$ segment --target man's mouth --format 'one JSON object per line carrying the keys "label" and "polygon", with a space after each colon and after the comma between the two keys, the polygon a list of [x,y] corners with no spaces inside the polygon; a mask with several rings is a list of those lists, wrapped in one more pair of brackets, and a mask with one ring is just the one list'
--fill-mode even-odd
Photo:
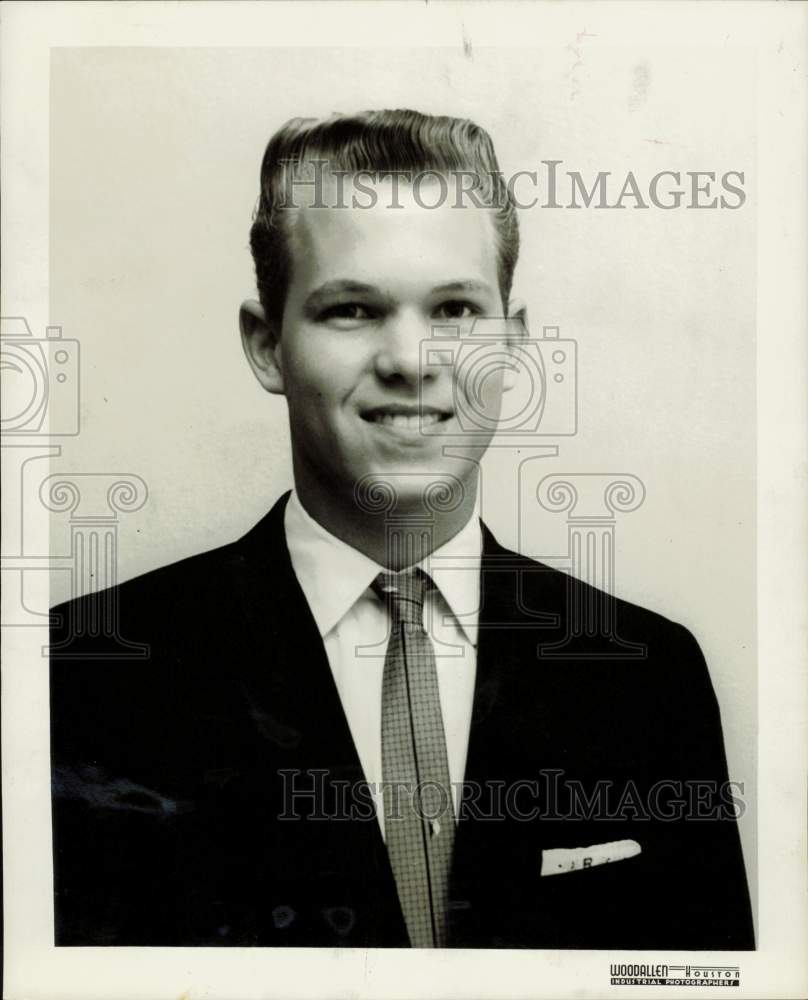
{"label": "man's mouth", "polygon": [[410,406],[391,404],[384,406],[371,408],[361,411],[360,416],[368,422],[405,430],[417,430],[446,421],[452,416],[452,411],[431,407]]}

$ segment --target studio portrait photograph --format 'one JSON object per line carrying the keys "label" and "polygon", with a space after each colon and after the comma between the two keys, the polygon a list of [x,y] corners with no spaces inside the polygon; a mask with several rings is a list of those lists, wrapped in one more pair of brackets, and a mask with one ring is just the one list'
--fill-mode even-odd
{"label": "studio portrait photograph", "polygon": [[[216,5],[132,5],[96,39],[79,31],[41,49],[39,146],[45,188],[31,219],[48,237],[29,256],[48,265],[40,298],[3,294],[4,646],[30,670],[9,688],[30,707],[12,718],[3,781],[13,811],[5,858],[32,858],[32,876],[12,865],[13,900],[29,899],[15,939],[17,982],[40,983],[29,995],[77,998],[96,963],[106,996],[147,995],[170,973],[171,996],[282,996],[293,981],[304,996],[553,996],[538,970],[555,961],[559,996],[584,984],[599,997],[627,988],[731,986],[759,997],[772,940],[790,954],[803,914],[777,939],[764,930],[775,884],[768,837],[800,844],[787,816],[769,804],[771,698],[786,696],[768,647],[770,603],[761,597],[769,494],[760,489],[773,450],[761,438],[765,337],[758,310],[774,271],[761,246],[777,216],[763,212],[761,80],[747,18],[743,42],[721,44],[711,4],[701,39],[673,18],[666,40],[613,29],[586,4],[552,15],[549,6],[443,5],[408,16],[402,4],[245,4],[216,40]],[[36,818],[21,826],[20,774],[29,773]],[[507,40],[503,24],[541,26],[549,31]],[[401,35],[383,34],[384,7]],[[29,173],[13,190],[40,190]],[[783,733],[797,719],[780,708]]]}

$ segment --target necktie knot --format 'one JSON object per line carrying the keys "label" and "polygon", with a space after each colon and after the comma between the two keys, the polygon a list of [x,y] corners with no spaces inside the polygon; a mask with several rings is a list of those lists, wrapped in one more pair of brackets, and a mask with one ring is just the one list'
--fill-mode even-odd
{"label": "necktie knot", "polygon": [[402,622],[423,627],[423,609],[425,594],[432,582],[419,567],[398,573],[379,573],[372,585],[374,590],[389,606],[393,623],[395,627]]}

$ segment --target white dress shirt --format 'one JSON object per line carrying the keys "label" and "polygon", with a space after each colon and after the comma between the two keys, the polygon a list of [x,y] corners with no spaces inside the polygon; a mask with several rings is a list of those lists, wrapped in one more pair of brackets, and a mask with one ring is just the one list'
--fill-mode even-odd
{"label": "white dress shirt", "polygon": [[[385,568],[328,532],[306,512],[294,491],[285,509],[284,528],[292,565],[325,645],[326,654],[364,773],[373,794],[382,835],[384,831],[381,784],[383,779],[381,737],[382,679],[390,628],[387,609],[369,585]],[[438,589],[428,591],[424,607],[424,624],[434,646],[440,700],[455,810],[457,816],[459,786],[464,777],[476,671],[476,654],[480,588],[481,531],[476,509],[470,519],[454,537],[418,564],[432,578]]]}

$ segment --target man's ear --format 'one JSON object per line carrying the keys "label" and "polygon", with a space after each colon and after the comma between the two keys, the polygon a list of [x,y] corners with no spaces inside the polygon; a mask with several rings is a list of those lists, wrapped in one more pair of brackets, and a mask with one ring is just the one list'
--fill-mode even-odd
{"label": "man's ear", "polygon": [[266,391],[276,394],[285,394],[281,360],[281,348],[279,334],[268,321],[263,308],[257,300],[245,300],[240,307],[239,322],[243,347],[248,361],[258,381]]}
{"label": "man's ear", "polygon": [[[529,335],[527,321],[527,309],[525,303],[519,299],[509,301],[508,318],[506,325],[506,335],[508,348],[515,351],[523,343],[528,339]],[[518,378],[518,364],[505,370],[503,376],[503,391],[507,391],[513,388]]]}

